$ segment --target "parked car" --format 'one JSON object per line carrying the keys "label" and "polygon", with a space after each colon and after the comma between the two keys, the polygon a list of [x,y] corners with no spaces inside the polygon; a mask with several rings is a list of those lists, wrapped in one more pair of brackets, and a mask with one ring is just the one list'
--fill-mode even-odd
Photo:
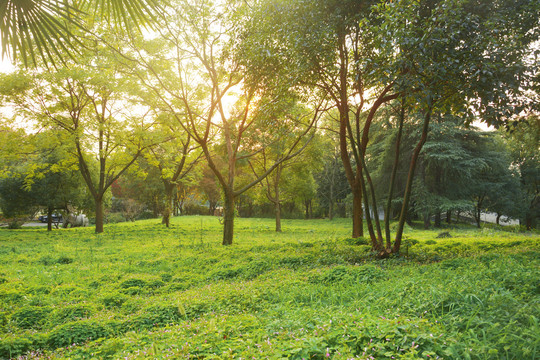
{"label": "parked car", "polygon": [[[53,223],[59,223],[63,221],[62,215],[60,214],[52,214],[51,218]],[[38,220],[43,223],[47,223],[48,221],[48,217],[47,215],[43,215],[38,217]]]}

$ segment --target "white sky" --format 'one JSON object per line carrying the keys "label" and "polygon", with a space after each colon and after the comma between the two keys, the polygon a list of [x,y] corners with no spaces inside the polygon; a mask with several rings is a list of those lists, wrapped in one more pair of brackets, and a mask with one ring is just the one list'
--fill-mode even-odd
{"label": "white sky", "polygon": [[4,73],[13,71],[14,70],[14,66],[11,63],[7,58],[3,58],[5,59],[0,59],[0,72]]}

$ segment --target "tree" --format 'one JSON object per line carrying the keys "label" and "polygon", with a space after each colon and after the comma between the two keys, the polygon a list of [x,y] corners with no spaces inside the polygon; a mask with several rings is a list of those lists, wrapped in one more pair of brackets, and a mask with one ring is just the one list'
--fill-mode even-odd
{"label": "tree", "polygon": [[195,153],[196,149],[189,134],[185,135],[183,129],[177,125],[174,119],[165,119],[162,117],[158,123],[158,127],[163,133],[162,137],[166,140],[149,149],[146,156],[149,163],[158,168],[161,175],[161,179],[165,190],[165,205],[163,209],[163,216],[162,223],[169,227],[173,206],[173,193],[177,186],[183,179],[187,179],[187,175],[191,172],[195,164],[200,160],[201,152]]}
{"label": "tree", "polygon": [[516,170],[519,176],[521,192],[520,200],[516,202],[522,205],[520,211],[520,221],[529,230],[537,226],[540,216],[540,159],[538,145],[540,142],[540,116],[532,114],[517,123],[508,132],[504,133],[505,140],[510,150],[513,168]]}
{"label": "tree", "polygon": [[[459,0],[430,1],[403,0],[395,2],[382,2],[373,7],[358,2],[310,1],[295,2],[273,1],[264,2],[256,26],[269,35],[267,40],[255,47],[254,51],[270,54],[270,68],[277,62],[291,63],[293,77],[300,79],[299,84],[320,89],[332,99],[340,115],[340,143],[341,155],[353,194],[356,220],[362,200],[365,209],[378,210],[375,187],[368,170],[366,156],[371,129],[379,109],[393,100],[400,99],[409,114],[418,114],[422,124],[421,135],[412,153],[396,234],[393,243],[388,230],[384,237],[378,216],[371,220],[370,211],[365,211],[366,221],[373,248],[382,256],[399,252],[405,222],[409,206],[417,161],[428,134],[432,115],[438,113],[451,113],[471,116],[473,108],[492,124],[501,124],[522,108],[516,102],[521,85],[525,84],[528,74],[524,56],[538,29],[538,4],[532,1],[520,3],[518,7],[511,1],[498,2]],[[353,237],[360,234],[353,220]],[[396,163],[401,152],[396,146]],[[265,16],[272,20],[264,21]]]}
{"label": "tree", "polygon": [[[305,107],[292,105],[291,96],[280,88],[262,88],[255,82],[246,82],[243,65],[232,56],[239,27],[243,22],[243,16],[246,9],[245,5],[234,1],[214,3],[208,0],[190,2],[182,0],[169,9],[170,15],[160,24],[158,41],[142,44],[136,43],[129,55],[138,65],[133,67],[141,82],[159,98],[161,108],[169,112],[200,147],[223,192],[224,208],[224,222],[223,245],[229,245],[233,242],[235,201],[242,194],[262,180],[282,163],[297,155],[305,145],[301,140],[312,128],[320,113],[319,109],[310,111]],[[236,183],[238,168],[260,155],[262,150],[282,137],[290,135],[290,126],[295,126],[299,135],[272,165],[264,172],[242,185]],[[273,110],[286,105],[293,110],[283,122],[272,116]]]}
{"label": "tree", "polygon": [[152,125],[147,112],[138,112],[129,107],[129,88],[124,87],[125,83],[119,76],[117,67],[111,60],[111,55],[104,49],[97,46],[79,59],[80,64],[71,64],[53,73],[41,72],[31,77],[22,73],[4,75],[1,83],[12,84],[25,84],[15,88],[6,88],[2,95],[13,103],[20,115],[36,121],[41,126],[65,132],[73,146],[73,155],[77,160],[80,172],[95,203],[96,233],[103,232],[104,201],[106,193],[110,187],[127,169],[133,165],[144,149],[154,144],[151,131]]}
{"label": "tree", "polygon": [[48,231],[52,231],[52,213],[56,210],[67,211],[68,207],[77,204],[80,197],[79,192],[80,179],[77,175],[76,161],[68,154],[68,146],[62,144],[61,134],[50,131],[40,132],[34,134],[18,133],[14,131],[9,132],[12,142],[15,138],[18,144],[18,148],[4,149],[1,154],[5,169],[2,173],[1,182],[1,205],[4,215],[13,218],[16,223],[26,216],[30,216],[40,209],[45,209],[48,216]]}

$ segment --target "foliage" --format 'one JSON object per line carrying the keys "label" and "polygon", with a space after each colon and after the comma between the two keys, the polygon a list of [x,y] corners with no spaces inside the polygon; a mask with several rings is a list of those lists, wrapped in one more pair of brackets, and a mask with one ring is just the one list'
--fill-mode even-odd
{"label": "foliage", "polygon": [[[0,326],[4,335],[0,341],[0,357],[9,358],[24,354],[29,358],[131,358],[250,357],[330,358],[441,357],[449,359],[522,359],[534,357],[539,318],[537,290],[539,235],[486,228],[481,231],[466,227],[449,228],[452,238],[437,238],[438,231],[409,230],[409,256],[375,260],[367,240],[349,239],[347,219],[321,220],[283,220],[283,233],[272,232],[272,219],[238,219],[236,245],[229,247],[218,246],[222,226],[215,217],[187,216],[172,219],[170,229],[162,228],[158,219],[107,225],[107,232],[99,235],[86,228],[62,229],[49,234],[40,229],[0,230],[0,273],[4,279],[0,285]],[[66,257],[73,261],[56,261]]]}

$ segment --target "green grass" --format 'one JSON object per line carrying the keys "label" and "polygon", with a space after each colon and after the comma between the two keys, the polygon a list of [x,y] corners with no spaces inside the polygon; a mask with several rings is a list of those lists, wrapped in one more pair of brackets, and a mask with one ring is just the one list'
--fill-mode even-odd
{"label": "green grass", "polygon": [[383,260],[372,259],[368,246],[349,238],[350,220],[284,220],[282,234],[274,233],[272,219],[238,219],[234,246],[221,247],[221,226],[216,217],[177,217],[169,230],[154,220],[109,225],[104,234],[96,235],[91,228],[56,230],[49,234],[44,229],[0,230],[0,358],[105,359],[160,359],[167,358],[216,359],[327,359],[436,359],[536,359],[540,348],[539,235],[529,233],[514,233],[493,229],[476,230],[469,228],[448,229],[453,238],[437,239],[438,231],[407,230],[406,256]]}

